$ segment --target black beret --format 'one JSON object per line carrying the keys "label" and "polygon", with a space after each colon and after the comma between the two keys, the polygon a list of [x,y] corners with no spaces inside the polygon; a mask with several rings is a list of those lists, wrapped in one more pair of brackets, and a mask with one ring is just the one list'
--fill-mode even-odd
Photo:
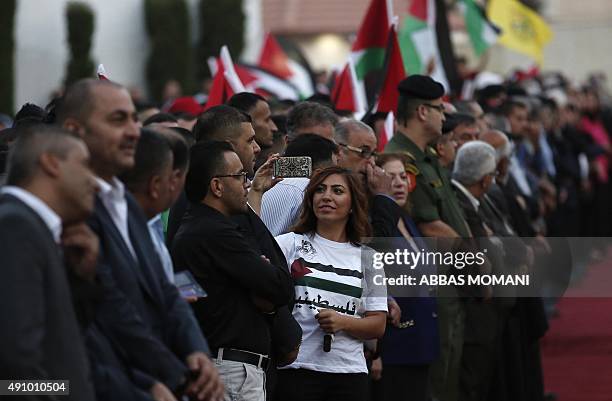
{"label": "black beret", "polygon": [[432,100],[440,98],[444,95],[444,89],[443,85],[428,76],[420,75],[410,75],[398,84],[398,90],[402,96],[428,100]]}

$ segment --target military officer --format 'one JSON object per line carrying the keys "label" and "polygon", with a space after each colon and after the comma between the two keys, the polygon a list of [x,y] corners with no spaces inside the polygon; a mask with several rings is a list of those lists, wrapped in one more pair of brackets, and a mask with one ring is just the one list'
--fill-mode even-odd
{"label": "military officer", "polygon": [[[442,98],[444,91],[443,86],[428,76],[411,75],[398,84],[399,96],[397,115],[397,132],[385,147],[384,152],[405,152],[413,162],[406,169],[416,180],[416,186],[411,195],[411,214],[424,236],[433,237],[444,247],[450,246],[449,241],[440,243],[440,239],[451,239],[470,238],[471,234],[450,183],[447,172],[439,163],[435,151],[427,146],[442,134],[442,126],[445,120]],[[440,359],[432,366],[430,378],[433,399],[443,401],[456,401],[458,396],[459,375],[465,318],[465,312],[457,290],[452,285],[438,288],[438,315],[440,338]],[[446,266],[441,268],[444,273],[449,272],[452,267]]]}

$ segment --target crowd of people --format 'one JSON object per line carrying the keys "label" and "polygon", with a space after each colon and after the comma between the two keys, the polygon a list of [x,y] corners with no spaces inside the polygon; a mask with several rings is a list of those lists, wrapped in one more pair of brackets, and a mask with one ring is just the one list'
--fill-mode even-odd
{"label": "crowd of people", "polygon": [[[206,108],[191,97],[175,99],[159,107],[135,104],[126,88],[112,81],[87,79],[76,82],[44,108],[26,103],[0,133],[4,169],[0,194],[0,241],[3,257],[0,290],[0,378],[15,380],[70,379],[68,400],[150,400],[339,401],[344,400],[541,401],[555,397],[544,390],[539,343],[556,312],[555,297],[545,293],[522,296],[489,286],[421,286],[404,296],[372,281],[375,270],[369,257],[381,237],[392,248],[418,252],[435,247],[452,252],[487,246],[486,262],[468,273],[472,275],[518,273],[545,276],[559,245],[549,237],[608,237],[609,231],[612,113],[604,87],[596,80],[577,88],[557,73],[480,87],[471,99],[448,99],[441,84],[427,76],[413,75],[401,81],[393,136],[382,150],[386,113],[370,113],[360,122],[321,95],[299,102],[281,101],[246,92],[233,95],[226,104]],[[310,157],[312,176],[275,177],[274,164],[282,157]],[[456,275],[459,269],[451,263],[421,264],[414,271],[420,275]],[[606,242],[593,240],[587,258],[599,258],[606,250]]]}

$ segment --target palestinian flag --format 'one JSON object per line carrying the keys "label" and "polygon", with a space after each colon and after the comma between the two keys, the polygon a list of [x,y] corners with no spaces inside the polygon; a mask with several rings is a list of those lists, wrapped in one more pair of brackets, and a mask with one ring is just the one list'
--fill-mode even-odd
{"label": "palestinian flag", "polygon": [[[349,297],[360,298],[363,290],[361,286],[363,274],[356,270],[345,268],[339,268],[332,266],[304,260],[303,258],[298,258],[291,263],[291,275],[294,281],[295,286],[309,287],[312,293],[319,291],[323,291],[329,295],[333,294],[342,295]],[[315,305],[321,307],[324,305]]]}
{"label": "palestinian flag", "polygon": [[395,120],[393,111],[390,111],[385,119],[384,125],[382,130],[379,135],[377,147],[377,151],[383,152],[386,145],[391,139],[394,134],[394,124]]}
{"label": "palestinian flag", "polygon": [[270,72],[259,67],[244,63],[239,63],[235,65],[238,76],[244,84],[247,91],[257,93],[267,98],[287,99],[299,101],[301,97],[301,93],[299,89],[289,81],[282,78]]}
{"label": "palestinian flag", "polygon": [[204,107],[204,111],[211,107],[223,104],[232,96],[236,93],[245,92],[246,90],[243,84],[237,74],[227,46],[222,46],[220,54],[220,58],[217,62],[217,68],[213,80],[212,86],[206,103]]}
{"label": "palestinian flag", "polygon": [[357,34],[357,38],[353,44],[351,56],[353,58],[358,79],[362,81],[365,80],[367,74],[372,71],[383,69],[388,33],[388,28],[392,22],[392,0],[372,0]]}
{"label": "palestinian flag", "polygon": [[466,29],[476,56],[480,57],[489,47],[496,43],[501,33],[501,29],[487,19],[485,11],[472,0],[460,0],[459,7],[464,17]]}
{"label": "palestinian flag", "polygon": [[[311,96],[314,92],[314,87],[310,73],[304,66],[290,58],[272,34],[268,33],[265,38],[257,65],[260,71],[267,72],[272,75],[288,82],[288,84],[297,89],[300,97],[303,98]],[[295,100],[295,97],[278,97],[281,99],[290,99]]]}
{"label": "palestinian flag", "polygon": [[389,112],[397,110],[398,99],[399,97],[398,85],[406,76],[406,74],[398,41],[398,37],[394,24],[388,29],[388,36],[387,53],[385,63],[385,70],[383,83],[379,94],[377,103],[374,111],[381,112]]}
{"label": "palestinian flag", "polygon": [[350,58],[344,69],[336,76],[334,85],[331,91],[331,99],[336,110],[339,110],[353,112],[356,119],[360,119],[366,113],[366,106],[365,95],[362,86],[358,84],[356,73],[352,61]]}
{"label": "palestinian flag", "polygon": [[399,32],[399,41],[403,56],[405,68],[408,74],[427,74],[437,81],[442,83],[448,93],[458,91],[460,84],[458,74],[456,70],[454,53],[450,37],[445,4],[444,0],[413,0],[410,5],[409,12]]}

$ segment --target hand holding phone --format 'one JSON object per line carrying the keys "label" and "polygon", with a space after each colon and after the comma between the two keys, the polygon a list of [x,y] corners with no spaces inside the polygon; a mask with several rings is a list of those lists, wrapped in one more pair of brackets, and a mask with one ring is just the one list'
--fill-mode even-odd
{"label": "hand holding phone", "polygon": [[310,178],[312,171],[312,159],[308,156],[299,156],[295,157],[279,157],[274,163],[274,177],[291,178],[299,177]]}

